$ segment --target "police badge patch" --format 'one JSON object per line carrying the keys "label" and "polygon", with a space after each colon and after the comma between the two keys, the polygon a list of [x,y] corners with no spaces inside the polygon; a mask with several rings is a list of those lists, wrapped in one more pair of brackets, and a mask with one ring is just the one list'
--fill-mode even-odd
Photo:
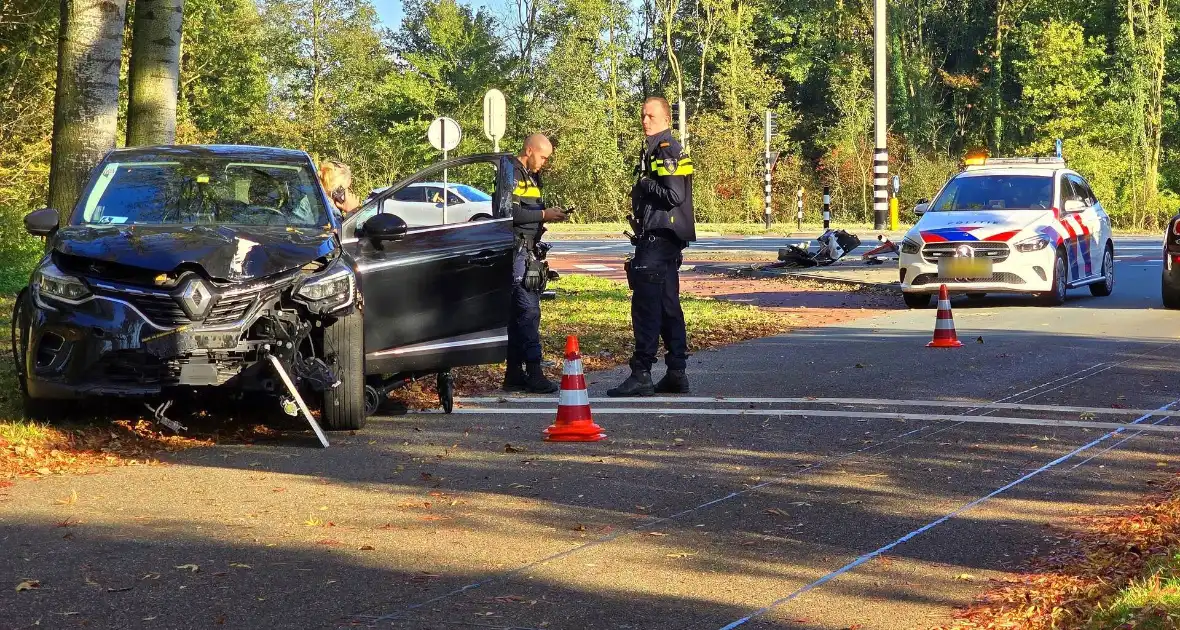
{"label": "police badge patch", "polygon": [[671,157],[663,158],[663,166],[669,175],[675,174],[677,167],[677,160]]}

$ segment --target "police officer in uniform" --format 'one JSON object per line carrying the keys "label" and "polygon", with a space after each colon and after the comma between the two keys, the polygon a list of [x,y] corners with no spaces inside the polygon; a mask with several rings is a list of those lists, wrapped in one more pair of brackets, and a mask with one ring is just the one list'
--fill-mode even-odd
{"label": "police officer in uniform", "polygon": [[[631,375],[622,384],[607,393],[613,397],[650,396],[656,393],[688,393],[690,389],[686,374],[687,354],[686,327],[679,297],[679,268],[682,262],[682,252],[696,237],[691,185],[693,168],[690,158],[682,154],[682,146],[672,135],[670,128],[671,110],[668,101],[660,97],[650,97],[643,103],[642,124],[646,139],[635,183],[631,192],[635,252],[627,266],[628,281],[633,291],[631,309],[636,349],[630,361]],[[665,341],[667,374],[654,386],[650,371],[655,362],[660,336]]]}
{"label": "police officer in uniform", "polygon": [[547,267],[540,263],[536,251],[537,241],[543,222],[565,221],[566,215],[561,209],[544,207],[540,187],[540,172],[551,156],[554,147],[544,134],[534,134],[526,138],[518,159],[524,170],[517,169],[514,175],[516,184],[513,194],[513,224],[516,237],[514,254],[511,317],[508,329],[508,363],[503,385],[503,390],[536,393],[554,393],[560,387],[544,375],[541,368],[542,352],[540,340],[540,299],[547,277]]}

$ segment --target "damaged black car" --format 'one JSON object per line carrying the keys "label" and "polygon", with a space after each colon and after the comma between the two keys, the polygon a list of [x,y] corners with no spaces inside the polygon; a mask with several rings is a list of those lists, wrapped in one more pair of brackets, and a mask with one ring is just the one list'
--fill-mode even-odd
{"label": "damaged black car", "polygon": [[[373,205],[342,219],[319,184],[312,159],[303,151],[241,146],[177,146],[122,149],[110,152],[94,170],[73,210],[42,209],[25,216],[26,230],[46,239],[46,252],[14,307],[12,343],[27,411],[45,418],[63,401],[100,397],[130,397],[164,405],[178,390],[270,394],[290,416],[318,407],[325,429],[360,429],[389,391],[410,380],[437,373],[444,406],[450,411],[450,368],[503,361],[510,291],[512,234],[506,208],[507,188],[497,180],[493,220],[409,229],[404,220]],[[506,155],[481,156],[497,173]]]}

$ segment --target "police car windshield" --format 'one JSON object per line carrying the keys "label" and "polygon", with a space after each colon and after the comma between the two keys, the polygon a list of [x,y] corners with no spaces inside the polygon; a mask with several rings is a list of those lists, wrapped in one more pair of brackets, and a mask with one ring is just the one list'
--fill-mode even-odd
{"label": "police car windshield", "polygon": [[267,225],[312,228],[328,224],[327,212],[316,178],[309,168],[294,164],[244,162],[227,159],[197,158],[152,162],[106,163],[82,199],[76,221],[80,224],[123,225],[211,224],[228,225]]}
{"label": "police car windshield", "polygon": [[952,179],[930,208],[934,212],[1004,210],[1046,210],[1052,208],[1053,178],[1049,176],[997,174],[962,176]]}

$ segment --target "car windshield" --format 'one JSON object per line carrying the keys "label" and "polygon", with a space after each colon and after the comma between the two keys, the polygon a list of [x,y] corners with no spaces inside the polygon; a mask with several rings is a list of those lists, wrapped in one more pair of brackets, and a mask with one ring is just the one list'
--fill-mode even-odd
{"label": "car windshield", "polygon": [[161,162],[106,163],[80,204],[79,223],[109,225],[212,224],[274,225],[296,227],[318,227],[328,224],[327,212],[318,183],[310,168],[295,164],[257,163],[221,158],[195,158]]}
{"label": "car windshield", "polygon": [[996,210],[1046,210],[1052,207],[1053,178],[1049,176],[996,174],[996,175],[960,176],[951,181],[931,206],[933,212]]}
{"label": "car windshield", "polygon": [[466,199],[473,202],[487,202],[492,200],[492,198],[484,192],[470,186],[464,185],[453,186],[453,189]]}

